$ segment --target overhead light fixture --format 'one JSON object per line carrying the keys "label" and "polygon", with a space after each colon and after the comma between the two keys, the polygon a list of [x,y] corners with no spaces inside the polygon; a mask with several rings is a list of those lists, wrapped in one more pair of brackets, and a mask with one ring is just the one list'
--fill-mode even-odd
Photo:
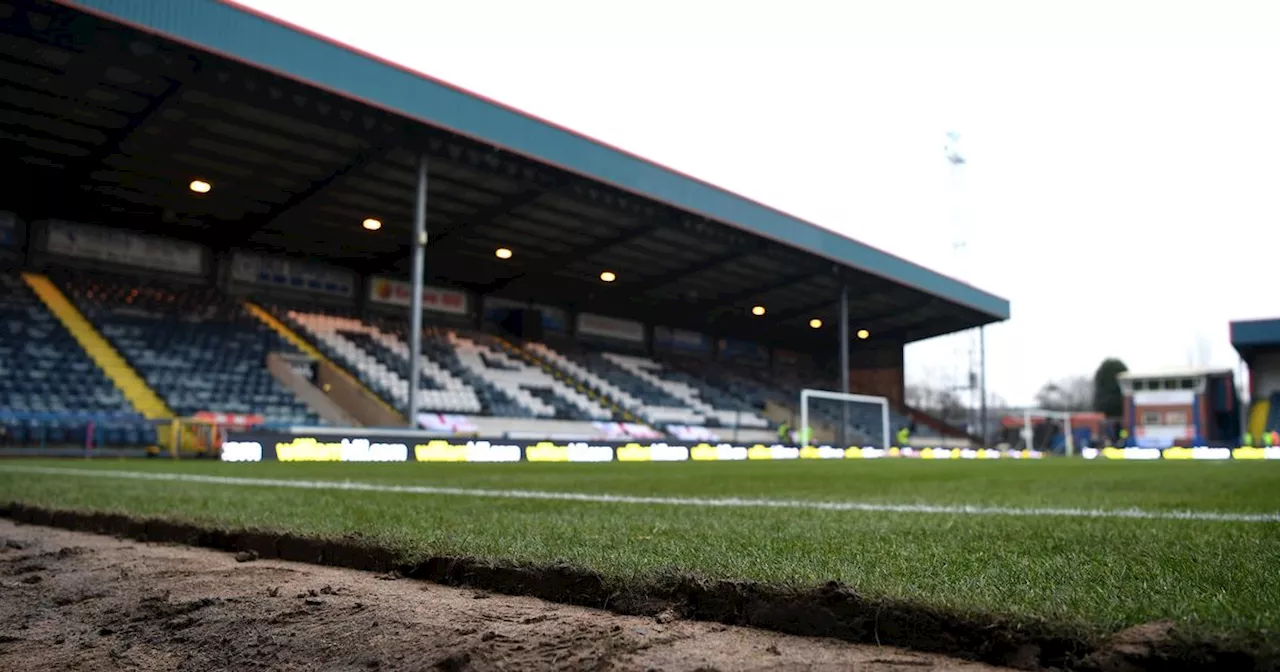
{"label": "overhead light fixture", "polygon": [[809,321],[809,327],[816,329],[821,328],[823,325],[822,319],[814,318]]}
{"label": "overhead light fixture", "polygon": [[500,259],[509,259],[513,256],[513,252],[508,248],[502,247],[495,250],[495,256]]}
{"label": "overhead light fixture", "polygon": [[751,309],[751,313],[756,316],[763,316],[766,312],[765,306],[760,305],[756,305]]}
{"label": "overhead light fixture", "polygon": [[599,276],[601,280],[607,283],[614,282],[617,278],[616,274],[610,271],[603,271]]}
{"label": "overhead light fixture", "polygon": [[206,181],[197,179],[191,181],[189,184],[190,191],[201,194],[205,194],[211,191],[211,184]]}
{"label": "overhead light fixture", "polygon": [[367,218],[363,220],[362,225],[365,230],[376,231],[380,229],[383,224],[380,220],[373,218]]}
{"label": "overhead light fixture", "polygon": [[865,329],[861,329],[856,332],[857,338],[865,340],[869,337],[869,331]]}

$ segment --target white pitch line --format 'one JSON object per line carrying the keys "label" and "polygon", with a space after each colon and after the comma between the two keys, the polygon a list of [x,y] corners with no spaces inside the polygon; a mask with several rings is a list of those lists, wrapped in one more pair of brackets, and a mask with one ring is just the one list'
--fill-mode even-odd
{"label": "white pitch line", "polygon": [[961,505],[893,504],[884,503],[733,498],[664,497],[523,490],[501,490],[356,482],[253,478],[176,473],[24,466],[0,464],[0,472],[224,485],[472,497],[619,504],[636,504],[720,508],[763,508],[858,512],[1041,517],[1111,518],[1252,523],[1280,523],[1280,513],[1228,513],[1197,511],[1152,511],[1137,509],[1030,508]]}

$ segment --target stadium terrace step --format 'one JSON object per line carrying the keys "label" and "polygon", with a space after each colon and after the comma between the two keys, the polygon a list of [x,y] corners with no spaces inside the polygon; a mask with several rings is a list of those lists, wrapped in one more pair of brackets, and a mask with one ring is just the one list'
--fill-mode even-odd
{"label": "stadium terrace step", "polygon": [[319,378],[322,384],[336,382],[343,393],[330,395],[343,411],[363,424],[378,425],[404,421],[403,415],[365,385],[354,375],[333,361],[307,340],[267,310],[247,300],[243,305],[246,311],[282,337],[303,354],[314,359],[319,365]]}
{"label": "stadium terrace step", "polygon": [[[148,419],[172,419],[174,414],[161,398],[125,360],[122,356],[54,284],[45,276],[33,273],[22,273],[23,279],[33,292],[65,327],[85,352],[115,385],[138,412]],[[161,432],[162,440],[167,432]]]}
{"label": "stadium terrace step", "polygon": [[[313,382],[314,376],[310,377],[298,371],[284,353],[272,352],[267,354],[267,369],[280,384],[291,392],[301,401],[307,405],[308,409],[328,424],[341,427],[358,427],[364,425],[361,421],[341,406],[334,397],[328,394]],[[324,365],[317,361],[315,365]]]}

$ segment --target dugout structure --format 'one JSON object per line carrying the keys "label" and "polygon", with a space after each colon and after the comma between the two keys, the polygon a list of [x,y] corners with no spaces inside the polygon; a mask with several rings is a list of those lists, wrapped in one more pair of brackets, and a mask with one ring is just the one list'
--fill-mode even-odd
{"label": "dugout structure", "polygon": [[1254,438],[1256,445],[1265,431],[1280,431],[1280,318],[1230,322],[1230,341],[1246,365],[1248,373],[1245,385],[1252,403],[1247,416],[1246,429]]}
{"label": "dugout structure", "polygon": [[[639,345],[651,349],[661,328],[700,335],[716,359],[771,364],[801,355],[815,360],[813,370],[840,370],[843,389],[903,401],[902,348],[906,343],[1008,319],[1008,301],[895,256],[551,123],[296,27],[227,0],[0,0],[0,40],[5,46],[0,77],[6,114],[0,116],[0,162],[7,177],[0,205],[32,226],[0,237],[30,267],[47,265],[48,220],[84,222],[181,241],[161,271],[301,301],[392,304],[418,326],[424,301],[438,301],[460,320],[480,326],[483,303],[500,300],[565,315],[575,334],[591,315],[623,320]],[[419,329],[411,329],[410,362],[419,362]],[[79,258],[76,263],[107,267],[120,259]],[[282,286],[275,277],[303,277]]]}

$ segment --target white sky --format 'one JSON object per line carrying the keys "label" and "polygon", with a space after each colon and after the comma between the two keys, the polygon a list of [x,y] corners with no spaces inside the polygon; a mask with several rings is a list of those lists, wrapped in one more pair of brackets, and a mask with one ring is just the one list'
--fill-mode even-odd
{"label": "white sky", "polygon": [[[1187,365],[1202,351],[1212,366],[1236,366],[1227,331],[1228,320],[1280,316],[1280,70],[1280,2],[1217,0],[932,1],[572,0],[245,0],[250,6],[531,112],[944,272],[950,272],[1013,302],[1013,319],[988,330],[988,387],[1013,403],[1026,403],[1046,379],[1091,373],[1105,356],[1121,356],[1133,370]],[[908,346],[907,379],[947,378],[963,367],[955,338]],[[968,159],[963,200],[955,198],[941,149],[948,130],[959,130]],[[968,241],[967,261],[952,252],[958,212]]]}

